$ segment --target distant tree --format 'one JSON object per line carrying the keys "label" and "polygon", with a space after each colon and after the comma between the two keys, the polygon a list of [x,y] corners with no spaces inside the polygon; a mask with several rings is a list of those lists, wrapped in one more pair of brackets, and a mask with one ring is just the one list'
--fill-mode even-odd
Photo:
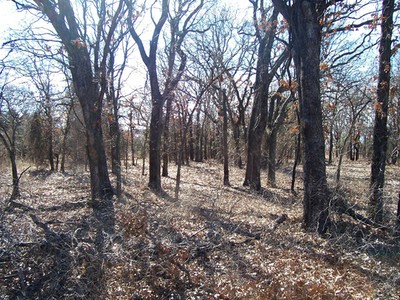
{"label": "distant tree", "polygon": [[38,167],[43,165],[46,158],[47,153],[46,148],[47,143],[46,141],[45,126],[45,122],[46,122],[44,118],[39,111],[35,111],[32,116],[30,122],[29,132],[28,137],[30,158],[36,165]]}
{"label": "distant tree", "polygon": [[370,186],[371,190],[370,205],[370,216],[375,222],[380,223],[383,221],[383,191],[385,179],[386,156],[388,141],[388,132],[387,128],[388,108],[390,92],[390,80],[392,48],[393,16],[395,8],[394,0],[382,0],[382,14],[380,18],[381,22],[381,34],[379,50],[379,67],[377,93],[377,101],[375,105],[375,121],[373,135],[373,152],[371,166],[371,175]]}
{"label": "distant tree", "polygon": [[4,83],[1,88],[0,93],[0,139],[6,150],[10,161],[12,174],[12,190],[10,200],[13,200],[20,196],[19,182],[20,178],[17,166],[17,158],[19,131],[21,124],[22,118],[24,114],[22,110],[27,101],[31,101],[33,97],[32,93],[25,89],[16,87],[6,83]]}
{"label": "distant tree", "polygon": [[38,108],[43,116],[43,136],[45,144],[43,145],[43,149],[46,153],[46,157],[49,163],[50,169],[51,171],[55,171],[55,156],[53,132],[54,128],[54,108],[56,99],[58,92],[55,91],[54,84],[54,77],[56,71],[51,69],[51,65],[46,63],[45,61],[39,61],[34,57],[31,62],[29,62],[25,69],[34,85],[39,95],[38,100]]}

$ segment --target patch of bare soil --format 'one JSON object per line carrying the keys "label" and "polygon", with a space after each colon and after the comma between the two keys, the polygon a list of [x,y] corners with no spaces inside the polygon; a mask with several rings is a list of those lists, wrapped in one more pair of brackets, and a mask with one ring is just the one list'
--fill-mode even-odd
{"label": "patch of bare soil", "polygon": [[[89,174],[65,174],[36,171],[27,172],[22,179],[22,195],[15,205],[8,202],[6,184],[9,180],[4,171],[0,178],[2,184],[0,226],[0,299],[400,299],[399,244],[390,230],[384,231],[367,226],[344,215],[332,215],[331,231],[324,237],[305,232],[301,226],[302,208],[300,179],[296,186],[297,196],[290,193],[290,168],[281,168],[278,173],[277,188],[267,188],[258,194],[241,186],[245,171],[231,167],[230,188],[222,185],[222,166],[215,163],[192,163],[182,169],[182,180],[179,200],[173,199],[175,184],[175,167],[171,165],[171,177],[163,178],[164,195],[156,195],[147,188],[147,177],[141,175],[141,167],[129,168],[124,175],[124,199],[115,201],[116,232],[114,236],[102,232],[90,208],[86,206],[89,193]],[[341,191],[356,210],[365,215],[368,198],[369,166],[365,161],[343,166]],[[386,207],[387,225],[393,227],[399,183],[399,168],[389,167],[387,176]],[[331,175],[334,171],[334,166],[327,169]],[[103,247],[97,247],[101,238]]]}

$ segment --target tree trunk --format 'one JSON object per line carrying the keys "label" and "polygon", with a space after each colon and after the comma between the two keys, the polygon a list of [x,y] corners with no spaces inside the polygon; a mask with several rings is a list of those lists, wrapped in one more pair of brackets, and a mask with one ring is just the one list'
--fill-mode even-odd
{"label": "tree trunk", "polygon": [[291,189],[292,192],[295,192],[295,186],[296,172],[297,166],[299,162],[300,158],[301,144],[301,133],[299,132],[296,138],[296,145],[294,162],[292,170],[292,174]]}
{"label": "tree trunk", "polygon": [[66,157],[67,143],[67,139],[69,132],[71,124],[71,115],[73,108],[73,103],[71,102],[69,108],[68,106],[67,117],[65,127],[64,129],[62,142],[61,149],[60,172],[65,173],[65,163]]}
{"label": "tree trunk", "polygon": [[[274,30],[271,29],[260,41],[259,52],[258,50],[257,72],[256,76],[254,101],[249,125],[248,136],[247,164],[244,185],[256,190],[260,190],[261,188],[260,171],[262,138],[267,124],[269,90],[269,88],[275,72],[268,67],[271,59],[271,53],[274,41]],[[269,21],[271,24],[275,24],[279,12],[275,9]],[[278,63],[276,61],[275,67]]]}
{"label": "tree trunk", "polygon": [[[103,230],[108,233],[114,233],[115,218],[113,202],[112,201],[113,191],[109,177],[103,137],[102,124],[102,112],[104,88],[98,81],[98,76],[106,76],[105,69],[100,70],[99,65],[92,65],[91,55],[88,48],[81,38],[81,29],[76,21],[75,13],[69,0],[61,1],[56,6],[52,1],[46,0],[41,1],[36,1],[40,9],[49,19],[52,25],[60,38],[68,56],[70,69],[74,85],[74,89],[81,105],[84,118],[87,142],[87,150],[90,172],[91,194],[91,199],[89,203],[93,208],[95,216],[100,222]],[[102,83],[105,79],[101,78]],[[112,34],[107,37],[111,38]]]}
{"label": "tree trunk", "polygon": [[328,164],[332,164],[333,160],[333,137],[334,139],[333,132],[333,121],[331,125],[330,125],[329,142],[329,149]]}
{"label": "tree trunk", "polygon": [[276,185],[276,157],[277,137],[277,129],[273,128],[270,133],[269,135],[268,142],[269,140],[268,147],[268,183],[271,187],[275,187]]}
{"label": "tree trunk", "polygon": [[386,163],[386,156],[388,139],[387,120],[389,96],[390,85],[391,55],[391,50],[393,24],[394,0],[383,0],[382,5],[382,21],[381,28],[382,30],[379,50],[380,54],[379,63],[379,74],[377,92],[377,103],[375,107],[375,120],[373,136],[373,151],[371,167],[371,177],[370,186],[371,190],[370,205],[370,215],[374,222],[381,223],[383,220],[383,197],[384,179]]}
{"label": "tree trunk", "polygon": [[142,157],[142,176],[145,176],[145,166],[146,156],[147,154],[146,147],[148,140],[148,128],[146,127],[145,131],[143,144]]}
{"label": "tree trunk", "polygon": [[129,129],[130,137],[131,155],[131,165],[134,166],[136,165],[135,160],[135,153],[134,136],[134,129],[133,116],[131,112],[129,114]]}
{"label": "tree trunk", "polygon": [[166,107],[166,111],[164,123],[163,134],[163,161],[162,172],[162,176],[167,177],[168,177],[168,167],[169,163],[170,147],[170,117],[172,106],[173,97],[169,96],[167,100]]}
{"label": "tree trunk", "polygon": [[229,163],[228,142],[228,125],[227,108],[227,104],[228,98],[224,89],[222,92],[222,96],[223,121],[223,132],[222,137],[223,141],[223,148],[224,168],[224,174],[223,183],[226,187],[230,185],[229,180]]}
{"label": "tree trunk", "polygon": [[193,124],[192,121],[189,125],[189,157],[191,161],[194,161],[195,156],[194,143],[193,128]]}
{"label": "tree trunk", "polygon": [[161,140],[163,125],[162,123],[163,109],[164,102],[161,95],[153,100],[150,124],[149,141],[150,148],[149,149],[149,182],[148,186],[153,190],[157,192],[161,192],[162,188],[161,187]]}
{"label": "tree trunk", "polygon": [[274,5],[278,8],[290,25],[294,54],[294,58],[299,86],[299,91],[301,130],[303,138],[304,152],[304,185],[303,218],[305,228],[310,231],[326,232],[328,226],[329,206],[329,193],[326,176],[325,155],[325,147],[322,120],[321,98],[320,91],[320,63],[321,29],[319,18],[323,18],[323,13],[317,11],[317,5],[316,1],[306,0],[299,0],[293,3],[289,8],[284,0],[273,0]]}
{"label": "tree trunk", "polygon": [[196,119],[196,125],[195,148],[195,161],[198,162],[202,162],[203,158],[202,148],[203,142],[202,144],[203,136],[203,132],[202,134],[203,128],[200,122],[200,114],[201,110],[199,109],[197,110]]}
{"label": "tree trunk", "polygon": [[237,124],[239,123],[232,121],[234,122],[231,122],[233,129],[233,137],[235,145],[235,165],[241,169],[243,168],[243,164],[241,155],[240,142],[240,124]]}
{"label": "tree trunk", "polygon": [[12,192],[10,198],[10,200],[14,200],[18,197],[20,196],[19,181],[18,171],[17,167],[15,151],[14,150],[10,150],[12,151],[9,151],[9,156],[11,165],[12,173]]}

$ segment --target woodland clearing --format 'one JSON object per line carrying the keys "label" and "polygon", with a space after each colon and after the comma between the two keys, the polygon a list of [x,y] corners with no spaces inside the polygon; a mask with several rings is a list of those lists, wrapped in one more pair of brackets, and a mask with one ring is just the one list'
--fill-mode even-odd
{"label": "woodland clearing", "polygon": [[[108,236],[98,232],[96,221],[86,203],[89,196],[89,174],[83,171],[69,172],[64,174],[32,169],[25,173],[21,180],[21,196],[11,207],[8,201],[10,178],[6,168],[1,173],[0,299],[400,299],[400,240],[394,237],[391,230],[383,231],[363,224],[344,215],[332,214],[332,227],[325,237],[302,230],[302,192],[301,171],[297,172],[296,195],[290,192],[291,166],[279,167],[277,174],[277,188],[266,187],[260,194],[243,187],[244,170],[230,167],[230,188],[222,185],[223,169],[216,161],[183,166],[179,201],[174,199],[175,178],[163,178],[164,195],[156,195],[147,188],[147,176],[141,176],[141,166],[131,167],[125,169],[122,200],[115,202],[116,236]],[[348,162],[343,166],[341,191],[355,210],[366,216],[370,165],[367,161]],[[400,167],[387,166],[385,204],[387,224],[391,229],[394,225],[400,182]],[[97,249],[95,243],[100,234],[105,241],[106,249]],[[335,166],[328,166],[328,179],[333,181]],[[174,174],[176,166],[171,165],[170,174]]]}

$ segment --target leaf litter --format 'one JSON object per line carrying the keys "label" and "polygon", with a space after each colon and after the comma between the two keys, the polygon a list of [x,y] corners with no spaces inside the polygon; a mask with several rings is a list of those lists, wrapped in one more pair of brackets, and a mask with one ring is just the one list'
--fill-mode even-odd
{"label": "leaf litter", "polygon": [[[255,192],[241,186],[245,171],[231,167],[230,177],[231,187],[225,187],[222,183],[223,174],[221,166],[215,162],[184,165],[179,200],[173,199],[175,184],[174,175],[163,178],[164,194],[156,195],[147,188],[147,178],[138,167],[129,168],[124,175],[124,192],[121,200],[115,200],[116,236],[99,233],[91,209],[86,205],[89,195],[89,176],[85,172],[65,174],[31,170],[21,181],[22,197],[17,201],[24,206],[8,209],[6,190],[2,190],[1,200],[0,283],[1,299],[400,299],[399,241],[389,233],[370,228],[345,216],[334,215],[330,233],[323,237],[303,231],[302,224],[301,182],[297,182],[297,195],[290,193],[290,174],[282,168],[277,175],[277,187]],[[368,176],[363,162],[349,164],[343,167],[343,190],[352,205],[366,215]],[[389,224],[395,216],[396,194],[399,184],[399,168],[390,166],[388,170],[388,183],[386,208]],[[107,246],[99,250],[95,244],[100,235]],[[334,167],[328,167],[329,177],[333,178]],[[0,181],[8,182],[4,171]],[[170,174],[174,174],[176,168],[171,165]]]}

